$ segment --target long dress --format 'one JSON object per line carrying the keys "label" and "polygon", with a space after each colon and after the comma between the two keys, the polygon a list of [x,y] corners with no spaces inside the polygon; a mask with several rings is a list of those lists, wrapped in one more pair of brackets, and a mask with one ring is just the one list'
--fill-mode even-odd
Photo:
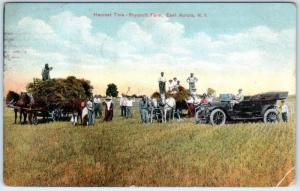
{"label": "long dress", "polygon": [[105,110],[104,122],[105,121],[112,121],[113,115],[113,104],[112,102],[108,103],[110,102],[104,102]]}

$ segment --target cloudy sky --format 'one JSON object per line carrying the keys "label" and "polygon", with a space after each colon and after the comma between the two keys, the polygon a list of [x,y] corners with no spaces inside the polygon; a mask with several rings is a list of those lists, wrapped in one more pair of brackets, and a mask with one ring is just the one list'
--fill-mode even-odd
{"label": "cloudy sky", "polygon": [[[192,71],[199,80],[197,84],[198,93],[203,93],[209,87],[216,89],[218,93],[236,92],[238,88],[243,88],[246,94],[253,94],[261,92],[283,90],[295,95],[296,89],[296,9],[293,4],[283,3],[177,3],[151,3],[147,4],[143,3],[120,4],[106,3],[101,4],[48,3],[12,3],[5,6],[5,72],[4,77],[5,93],[9,90],[22,91],[33,78],[41,78],[41,70],[46,62],[54,68],[50,75],[54,78],[72,75],[90,80],[94,88],[94,93],[104,94],[107,83],[116,83],[121,93],[131,86],[131,93],[140,93],[150,94],[158,89],[158,78],[161,71],[165,72],[167,79],[177,77],[183,85],[187,87],[186,79]],[[136,17],[128,16],[129,13],[136,14],[161,14],[161,17]],[[94,13],[103,14],[113,14],[109,17],[95,16]],[[180,17],[179,14],[194,14],[195,17]],[[175,13],[177,17],[167,17],[167,12],[170,15]],[[125,16],[113,16],[122,12]]]}

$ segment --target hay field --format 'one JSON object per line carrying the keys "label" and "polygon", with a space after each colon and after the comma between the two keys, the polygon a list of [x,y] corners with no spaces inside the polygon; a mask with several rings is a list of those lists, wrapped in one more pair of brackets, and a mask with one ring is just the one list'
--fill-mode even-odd
{"label": "hay field", "polygon": [[[133,119],[124,119],[119,116],[120,112],[116,106],[113,122],[107,123],[97,120],[96,125],[87,127],[78,126],[74,127],[68,122],[51,122],[46,124],[32,125],[25,125],[13,124],[13,112],[5,107],[4,112],[4,180],[6,185],[13,186],[144,186],[230,186],[259,186],[268,187],[276,185],[289,169],[295,166],[296,124],[294,113],[289,123],[268,124],[258,123],[242,123],[226,125],[222,127],[217,127],[209,125],[196,125],[193,119],[185,119],[179,122],[175,121],[165,124],[156,123],[144,125],[139,122],[139,113],[135,107]],[[281,186],[286,186],[295,179],[294,171],[282,182]],[[288,98],[288,104],[295,111],[295,98]]]}

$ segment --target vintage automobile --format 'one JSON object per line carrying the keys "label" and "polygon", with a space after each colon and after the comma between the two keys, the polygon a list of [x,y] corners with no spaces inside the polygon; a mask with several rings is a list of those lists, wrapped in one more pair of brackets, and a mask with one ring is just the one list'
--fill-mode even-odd
{"label": "vintage automobile", "polygon": [[196,123],[209,123],[213,125],[223,125],[227,122],[242,121],[256,121],[261,120],[267,123],[273,123],[279,121],[279,112],[277,104],[277,101],[286,99],[288,95],[288,92],[266,92],[268,93],[263,93],[252,96],[244,96],[244,100],[239,103],[233,104],[232,101],[234,99],[234,95],[230,94],[220,94],[219,101],[210,103],[205,105],[201,105],[196,108],[196,112],[195,116],[196,120]]}

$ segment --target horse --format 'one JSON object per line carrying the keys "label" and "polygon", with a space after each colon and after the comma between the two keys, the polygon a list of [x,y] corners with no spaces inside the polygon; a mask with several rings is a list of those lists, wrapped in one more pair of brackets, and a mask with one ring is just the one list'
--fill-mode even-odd
{"label": "horse", "polygon": [[158,122],[161,118],[161,122],[163,119],[163,113],[162,109],[160,102],[157,98],[147,98],[148,104],[150,106],[149,111],[150,109],[150,117],[149,115],[150,120],[149,120],[152,124],[154,117]]}
{"label": "horse", "polygon": [[86,106],[85,100],[80,98],[73,98],[75,99],[71,99],[68,104],[69,105],[69,109],[72,113],[72,117],[74,120],[72,121],[73,125],[76,125],[77,123],[77,119],[80,118],[80,123],[81,125],[85,124],[84,122],[86,118],[87,117],[81,114],[83,114],[83,110]]}
{"label": "horse", "polygon": [[[163,121],[166,122],[167,122],[167,114],[169,114],[169,119],[175,120],[174,119],[174,118],[176,110],[176,102],[175,98],[171,97],[167,97],[169,98],[163,99],[162,105],[163,103]],[[179,114],[177,113],[179,118],[180,118]]]}
{"label": "horse", "polygon": [[22,115],[23,117],[23,125],[25,122],[26,124],[27,114],[27,113],[25,109],[30,103],[31,99],[29,95],[25,92],[21,92],[19,99],[14,103],[13,104],[15,116],[15,125],[17,122],[17,115],[18,111],[20,113],[19,118],[19,123],[21,123],[22,125]]}
{"label": "horse", "polygon": [[165,98],[163,95],[161,99],[155,98],[149,99],[150,107],[150,122],[152,123],[154,118],[157,120],[161,119],[161,122],[167,122],[167,116],[169,113],[169,119],[174,119],[175,115],[176,112],[177,114],[177,116],[180,120],[180,116],[179,114],[176,110],[176,103],[175,98],[171,97]]}

